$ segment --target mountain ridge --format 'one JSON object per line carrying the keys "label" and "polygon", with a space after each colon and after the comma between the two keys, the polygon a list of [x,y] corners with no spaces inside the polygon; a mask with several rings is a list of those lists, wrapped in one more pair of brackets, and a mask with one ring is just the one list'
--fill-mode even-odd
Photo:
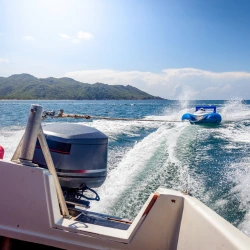
{"label": "mountain ridge", "polygon": [[0,77],[0,99],[8,99],[29,100],[33,99],[48,100],[61,100],[65,99],[80,100],[102,100],[106,99],[115,100],[164,100],[164,98],[151,95],[137,88],[130,85],[125,86],[123,85],[110,85],[98,82],[93,84],[80,82],[68,77],[56,78],[52,77],[42,78],[38,78],[32,75],[25,73],[20,74],[14,74],[8,77]]}

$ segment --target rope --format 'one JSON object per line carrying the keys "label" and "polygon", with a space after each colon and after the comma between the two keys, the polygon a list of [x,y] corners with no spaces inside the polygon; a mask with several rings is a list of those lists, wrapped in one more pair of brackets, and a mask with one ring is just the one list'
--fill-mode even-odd
{"label": "rope", "polygon": [[84,115],[72,114],[62,114],[61,118],[79,118],[92,119],[96,119],[113,120],[130,121],[138,121],[155,122],[184,122],[182,121],[178,121],[162,120],[146,119],[142,119],[126,118],[113,118],[109,117],[95,116]]}
{"label": "rope", "polygon": [[113,120],[129,121],[133,121],[154,122],[190,122],[186,120],[182,121],[170,120],[161,120],[147,119],[143,119],[125,118],[115,118],[109,117],[95,116],[76,114],[67,114],[62,110],[60,110],[58,114],[59,115],[55,115],[55,112],[49,111],[44,111],[43,118],[44,119],[48,116],[50,116],[52,118],[73,118],[80,119],[78,118],[91,119],[96,119]]}

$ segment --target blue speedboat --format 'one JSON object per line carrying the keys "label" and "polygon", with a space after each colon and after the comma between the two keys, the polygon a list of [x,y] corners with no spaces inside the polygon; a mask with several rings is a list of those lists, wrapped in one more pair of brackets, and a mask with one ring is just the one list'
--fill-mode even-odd
{"label": "blue speedboat", "polygon": [[185,113],[182,117],[182,120],[186,120],[190,121],[191,124],[218,124],[221,122],[222,118],[220,114],[216,112],[216,106],[196,106],[196,109],[194,113],[193,114],[189,113]]}

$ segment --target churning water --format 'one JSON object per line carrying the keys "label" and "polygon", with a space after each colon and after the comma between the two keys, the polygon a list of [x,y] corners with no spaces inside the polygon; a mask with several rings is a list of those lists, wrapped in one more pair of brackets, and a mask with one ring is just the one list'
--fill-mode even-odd
{"label": "churning water", "polygon": [[[96,190],[100,196],[101,200],[91,202],[91,210],[133,220],[151,193],[161,186],[181,191],[187,189],[196,197],[246,234],[250,236],[250,122],[250,101],[235,100],[231,101],[170,101],[166,100],[148,101],[116,101],[106,100],[104,101],[0,101],[0,143],[5,149],[5,160],[11,158],[23,134],[31,104],[38,104],[43,106],[44,110],[55,110],[64,109],[65,113],[87,114],[95,116],[101,116],[117,118],[136,118],[131,121],[65,119],[62,121],[82,123],[88,126],[94,127],[109,136],[108,169],[108,176],[105,183]],[[208,126],[192,125],[187,122],[181,122],[182,114],[194,111],[195,105],[215,105],[222,118],[221,124],[216,126]],[[62,120],[47,118],[44,123],[60,122]],[[136,119],[148,119],[157,121],[137,121]],[[161,122],[157,120],[171,121],[169,122]]]}

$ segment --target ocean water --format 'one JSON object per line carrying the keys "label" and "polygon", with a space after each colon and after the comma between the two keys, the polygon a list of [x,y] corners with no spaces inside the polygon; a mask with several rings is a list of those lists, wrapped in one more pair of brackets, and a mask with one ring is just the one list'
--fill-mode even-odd
{"label": "ocean water", "polygon": [[[38,104],[43,106],[44,110],[55,110],[64,109],[65,113],[84,114],[117,118],[135,118],[131,121],[120,121],[96,119],[92,120],[74,119],[63,119],[63,121],[81,123],[95,128],[106,134],[109,138],[108,150],[108,175],[104,184],[96,190],[100,196],[101,200],[91,202],[91,210],[133,220],[151,193],[161,186],[181,191],[188,189],[192,195],[200,200],[250,237],[250,107],[250,101],[244,101],[239,99],[230,101],[171,101],[167,100],[131,101],[113,101],[109,100],[101,101],[40,101],[35,100],[29,101],[0,101],[0,143],[5,149],[4,159],[10,160],[24,132],[31,104]],[[215,126],[206,126],[192,125],[188,122],[181,122],[181,115],[187,112],[193,112],[195,105],[210,105],[217,105],[217,110],[222,116],[222,124]],[[62,120],[47,118],[44,123],[62,122]],[[148,119],[156,121],[139,121],[135,119]]]}

